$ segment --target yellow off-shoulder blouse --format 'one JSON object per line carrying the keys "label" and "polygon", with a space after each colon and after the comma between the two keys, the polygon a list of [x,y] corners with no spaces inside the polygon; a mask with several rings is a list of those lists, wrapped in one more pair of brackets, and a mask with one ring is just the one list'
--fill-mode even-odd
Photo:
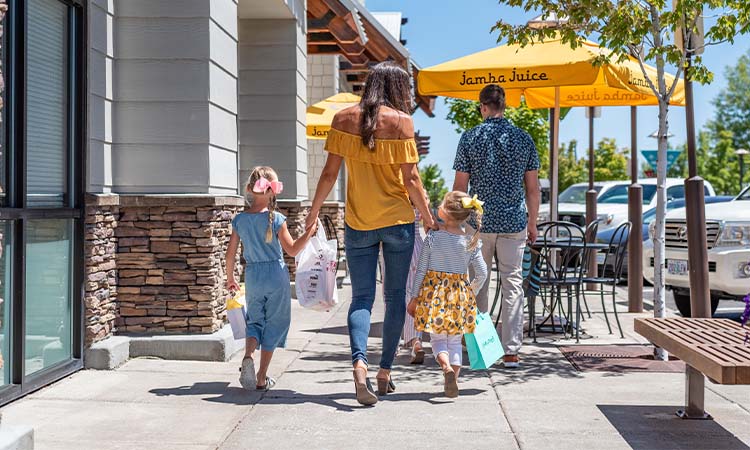
{"label": "yellow off-shoulder blouse", "polygon": [[331,128],[324,148],[329,152],[344,157],[347,170],[347,191],[345,221],[351,229],[366,231],[392,226],[414,223],[415,217],[403,180],[400,165],[407,163],[417,163],[419,159],[415,139],[375,139],[375,149],[371,150],[362,144],[360,136]]}

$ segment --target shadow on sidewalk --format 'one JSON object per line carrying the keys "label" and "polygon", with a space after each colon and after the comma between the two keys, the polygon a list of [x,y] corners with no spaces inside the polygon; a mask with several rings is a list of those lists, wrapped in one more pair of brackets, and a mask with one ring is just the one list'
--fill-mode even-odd
{"label": "shadow on sidewalk", "polygon": [[[273,389],[267,392],[249,391],[236,387],[230,387],[228,382],[201,382],[188,386],[180,386],[172,388],[158,388],[150,390],[150,393],[160,397],[165,396],[200,396],[204,401],[247,406],[256,404],[277,405],[315,404],[332,408],[345,413],[368,408],[356,404],[353,392],[346,392],[330,394],[307,394],[285,389]],[[421,393],[393,393],[380,399],[381,402],[388,401],[394,402],[409,401],[420,401],[434,405],[451,404],[455,401],[445,398],[442,392],[423,392]],[[461,389],[460,396],[473,396],[486,392],[478,389]],[[339,400],[344,400],[351,404],[340,403]]]}
{"label": "shadow on sidewalk", "polygon": [[[310,333],[330,334],[347,336],[349,335],[348,326],[345,325],[341,326],[336,326],[324,328],[303,330],[303,332]],[[382,338],[383,332],[383,322],[382,321],[378,322],[371,322],[371,325],[369,335],[370,338]]]}
{"label": "shadow on sidewalk", "polygon": [[522,363],[520,367],[511,369],[506,369],[500,364],[494,366],[489,371],[493,381],[493,387],[529,382],[551,377],[568,379],[582,378],[583,376],[559,351],[556,346],[552,345],[537,344],[526,348],[536,347],[539,351],[529,352],[522,355]]}
{"label": "shadow on sidewalk", "polygon": [[633,450],[661,450],[682,449],[741,450],[750,448],[717,422],[713,420],[684,420],[677,417],[674,412],[681,407],[652,406],[638,405],[597,405],[599,409]]}

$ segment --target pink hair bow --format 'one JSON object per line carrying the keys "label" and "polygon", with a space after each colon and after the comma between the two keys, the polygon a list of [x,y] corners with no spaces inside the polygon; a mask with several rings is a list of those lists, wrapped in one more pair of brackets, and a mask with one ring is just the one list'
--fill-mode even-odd
{"label": "pink hair bow", "polygon": [[253,192],[261,194],[267,192],[268,189],[271,189],[275,195],[280,194],[283,190],[283,183],[279,181],[270,181],[267,179],[262,177],[257,180],[253,188]]}

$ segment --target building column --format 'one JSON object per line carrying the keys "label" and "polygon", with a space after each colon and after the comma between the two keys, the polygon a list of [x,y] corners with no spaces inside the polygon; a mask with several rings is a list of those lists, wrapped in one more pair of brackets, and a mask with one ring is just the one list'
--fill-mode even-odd
{"label": "building column", "polygon": [[308,161],[305,119],[307,100],[307,90],[306,37],[304,17],[296,19],[240,19],[239,24],[239,95],[240,151],[240,175],[243,185],[253,167],[260,165],[272,166],[286,186],[280,200],[303,201],[308,199]]}
{"label": "building column", "polygon": [[238,194],[237,3],[233,0],[116,0],[108,2],[92,2],[90,21],[92,48],[90,52],[90,140],[86,205],[86,295],[86,346],[115,334],[213,333],[225,325],[225,307],[229,292],[224,289],[226,251],[232,218],[244,205]]}
{"label": "building column", "polygon": [[[312,105],[340,92],[340,86],[339,55],[309,55],[307,62],[308,75],[307,82],[307,94],[308,104]],[[345,169],[342,167],[338,180],[328,197],[321,211],[321,215],[329,216],[332,220],[341,241],[343,243],[344,217],[345,210],[344,203]],[[313,197],[327,157],[324,140],[308,140],[308,181],[311,199]]]}
{"label": "building column", "polygon": [[222,1],[190,0],[178,2],[171,0],[151,0],[147,1],[117,0],[115,4],[115,66],[112,174],[113,190],[120,194],[149,193],[237,194],[237,179],[237,4],[230,0]]}

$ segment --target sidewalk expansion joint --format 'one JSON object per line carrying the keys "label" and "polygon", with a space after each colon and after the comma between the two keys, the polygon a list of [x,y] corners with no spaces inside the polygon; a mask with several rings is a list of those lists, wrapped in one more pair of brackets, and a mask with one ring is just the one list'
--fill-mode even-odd
{"label": "sidewalk expansion joint", "polygon": [[[300,357],[305,351],[314,339],[320,334],[321,330],[327,327],[331,321],[335,318],[338,313],[347,302],[340,302],[338,306],[329,317],[322,325],[305,343],[303,347],[299,350],[297,355],[292,359],[288,363],[281,372],[278,378],[277,382],[281,380],[287,371]],[[256,402],[251,405],[244,414],[241,415],[231,430],[224,434],[215,449],[220,449],[227,441],[232,434],[236,431],[244,421],[253,411],[258,404],[262,403],[266,396],[273,399],[273,394],[272,389],[262,393]],[[287,351],[294,351],[292,350],[284,350]]]}

